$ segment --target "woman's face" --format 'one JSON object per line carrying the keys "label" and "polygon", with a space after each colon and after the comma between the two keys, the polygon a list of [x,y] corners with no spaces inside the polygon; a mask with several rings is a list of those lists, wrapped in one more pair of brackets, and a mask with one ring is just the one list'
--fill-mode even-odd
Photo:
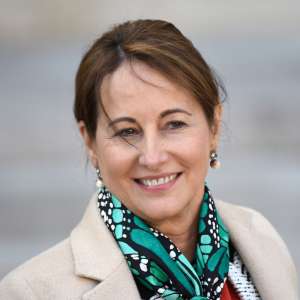
{"label": "woman's face", "polygon": [[176,218],[191,211],[197,211],[204,192],[204,183],[208,168],[210,151],[215,147],[216,137],[212,135],[203,111],[199,104],[187,91],[168,80],[158,72],[142,63],[134,63],[132,68],[128,63],[124,63],[115,72],[104,79],[101,90],[102,101],[110,120],[106,118],[103,112],[99,117],[95,139],[91,142],[81,127],[93,164],[99,166],[104,183],[110,191],[118,197],[127,208],[150,223]]}

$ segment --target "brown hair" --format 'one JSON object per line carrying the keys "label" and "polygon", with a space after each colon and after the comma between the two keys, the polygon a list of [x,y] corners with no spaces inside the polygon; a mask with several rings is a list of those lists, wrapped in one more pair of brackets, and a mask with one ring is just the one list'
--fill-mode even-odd
{"label": "brown hair", "polygon": [[115,26],[96,40],[84,56],[79,66],[76,77],[74,110],[74,114],[77,121],[84,121],[86,127],[90,137],[95,138],[99,113],[101,109],[105,112],[100,96],[100,90],[102,82],[105,76],[113,72],[125,61],[140,61],[155,69],[172,81],[188,90],[197,100],[202,107],[209,125],[213,127],[215,116],[215,108],[221,102],[220,97],[220,90],[225,96],[225,91],[214,73],[191,42],[171,23],[161,20],[138,20],[134,21],[129,21]]}

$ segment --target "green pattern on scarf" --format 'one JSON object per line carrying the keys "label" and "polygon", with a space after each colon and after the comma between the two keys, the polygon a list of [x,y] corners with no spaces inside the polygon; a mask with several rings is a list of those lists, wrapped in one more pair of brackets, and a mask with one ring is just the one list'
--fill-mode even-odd
{"label": "green pattern on scarf", "polygon": [[98,202],[101,215],[106,225],[113,235],[126,259],[129,267],[134,277],[145,287],[156,295],[163,299],[172,300],[188,299],[199,300],[219,300],[228,273],[229,265],[229,234],[216,209],[214,201],[206,185],[199,212],[198,233],[198,240],[195,251],[195,260],[193,264],[186,258],[169,238],[154,228],[150,227],[147,223],[127,209],[115,195],[112,195],[104,186],[99,190],[98,197]]}

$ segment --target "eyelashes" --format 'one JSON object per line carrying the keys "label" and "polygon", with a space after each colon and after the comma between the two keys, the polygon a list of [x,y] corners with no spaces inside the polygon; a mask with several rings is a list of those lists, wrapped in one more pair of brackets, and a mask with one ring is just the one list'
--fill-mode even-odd
{"label": "eyelashes", "polygon": [[[124,139],[125,138],[130,138],[137,137],[143,134],[143,131],[140,129],[133,127],[126,127],[128,128],[123,128],[118,130],[114,133],[113,137],[119,137]],[[177,120],[172,121],[168,122],[167,122],[162,129],[164,131],[172,131],[170,132],[176,131],[188,126],[185,122]]]}
{"label": "eyelashes", "polygon": [[179,129],[187,126],[187,124],[185,122],[176,120],[175,121],[171,121],[166,124],[169,129],[173,130],[175,129]]}
{"label": "eyelashes", "polygon": [[119,130],[114,133],[114,137],[119,137],[124,138],[138,135],[139,134],[139,130],[135,128],[124,128]]}

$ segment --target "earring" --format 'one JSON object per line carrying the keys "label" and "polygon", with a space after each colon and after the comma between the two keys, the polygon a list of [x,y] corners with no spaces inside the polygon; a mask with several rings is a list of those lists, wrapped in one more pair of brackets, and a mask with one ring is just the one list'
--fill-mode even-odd
{"label": "earring", "polygon": [[210,155],[210,167],[214,169],[217,169],[221,167],[221,164],[219,160],[218,161],[218,156],[216,152],[214,151],[212,151]]}
{"label": "earring", "polygon": [[102,179],[100,171],[100,170],[97,166],[96,170],[97,176],[96,183],[96,187],[100,189],[103,185]]}

